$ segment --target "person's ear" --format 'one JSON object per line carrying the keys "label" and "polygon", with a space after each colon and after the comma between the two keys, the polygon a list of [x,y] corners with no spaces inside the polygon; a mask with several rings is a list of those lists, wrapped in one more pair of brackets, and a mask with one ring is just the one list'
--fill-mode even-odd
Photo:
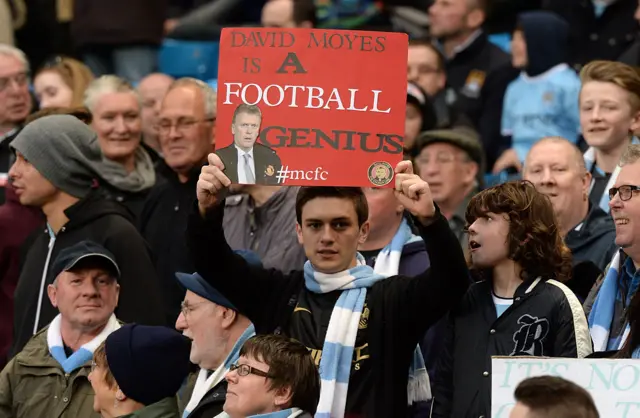
{"label": "person's ear", "polygon": [[298,240],[299,245],[303,245],[303,241],[302,228],[299,223],[296,223],[296,232]]}
{"label": "person's ear", "polygon": [[223,329],[228,329],[232,326],[235,321],[237,314],[234,310],[224,307],[220,307],[222,310],[222,324],[221,324]]}
{"label": "person's ear", "polygon": [[292,396],[292,390],[290,386],[288,386],[277,389],[274,399],[274,405],[282,409],[286,409],[290,407]]}
{"label": "person's ear", "polygon": [[630,128],[631,134],[632,135],[636,135],[640,134],[640,111],[637,111],[633,116]]}
{"label": "person's ear", "polygon": [[115,306],[117,307],[119,302],[120,288],[120,286],[117,282],[115,285]]}
{"label": "person's ear", "polygon": [[483,24],[485,20],[485,12],[479,8],[475,8],[467,14],[466,19],[467,26],[472,29],[479,29]]}
{"label": "person's ear", "polygon": [[358,244],[361,245],[365,243],[367,238],[370,231],[370,223],[366,220],[361,227],[359,233]]}
{"label": "person's ear", "polygon": [[463,173],[463,179],[466,185],[467,184],[471,184],[476,179],[479,169],[479,167],[477,163],[470,161],[463,165],[464,169],[462,175]]}
{"label": "person's ear", "polygon": [[126,400],[127,398],[127,397],[118,386],[117,388],[115,398],[117,401],[122,402]]}
{"label": "person's ear", "polygon": [[54,308],[58,308],[57,303],[57,289],[55,282],[56,284],[55,280],[53,284],[48,285],[47,289],[47,293],[51,303]]}

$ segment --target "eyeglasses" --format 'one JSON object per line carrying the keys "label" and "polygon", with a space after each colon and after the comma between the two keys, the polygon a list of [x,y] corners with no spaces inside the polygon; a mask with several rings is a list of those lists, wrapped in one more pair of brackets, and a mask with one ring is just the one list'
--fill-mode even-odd
{"label": "eyeglasses", "polygon": [[91,367],[90,371],[92,372],[96,371],[95,370],[98,366],[96,362],[94,361],[91,362]]}
{"label": "eyeglasses", "polygon": [[170,121],[166,120],[159,122],[158,127],[159,133],[164,134],[168,134],[171,130],[171,128],[175,126],[175,130],[179,133],[183,133],[193,128],[196,124],[204,122],[212,122],[216,120],[215,116],[214,118],[209,118],[196,120],[192,119],[180,119],[174,123]]}
{"label": "eyeglasses", "polygon": [[206,302],[201,302],[193,304],[187,304],[184,300],[181,304],[181,310],[184,316],[187,317],[189,313],[191,313],[194,309],[203,304],[208,303]]}
{"label": "eyeglasses", "polygon": [[273,378],[273,376],[266,372],[261,371],[246,364],[232,364],[230,367],[230,371],[236,371],[239,376],[246,376],[252,374],[262,377],[267,378]]}
{"label": "eyeglasses", "polygon": [[626,201],[630,200],[633,195],[633,192],[640,190],[640,186],[630,185],[622,185],[622,186],[610,188],[609,191],[609,197],[611,201],[618,193],[621,201]]}
{"label": "eyeglasses", "polygon": [[19,87],[23,87],[28,83],[29,79],[29,75],[30,75],[28,71],[25,71],[11,76],[0,78],[0,92],[4,91],[10,86],[12,81],[16,83]]}

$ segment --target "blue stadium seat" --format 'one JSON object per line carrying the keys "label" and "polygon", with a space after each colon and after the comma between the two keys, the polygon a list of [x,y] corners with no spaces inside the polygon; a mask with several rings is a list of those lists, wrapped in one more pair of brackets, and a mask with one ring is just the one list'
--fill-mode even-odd
{"label": "blue stadium seat", "polygon": [[511,51],[511,44],[510,46],[512,35],[509,33],[499,33],[495,34],[489,35],[489,41],[500,48],[504,50],[505,52],[510,53]]}
{"label": "blue stadium seat", "polygon": [[219,42],[215,41],[190,41],[170,39],[166,39],[162,44],[159,55],[159,68],[160,72],[176,77],[191,77],[206,81],[212,79],[217,79],[219,55]]}
{"label": "blue stadium seat", "polygon": [[503,171],[497,174],[484,174],[484,189],[495,186],[511,181],[520,180],[522,175],[518,174],[510,174],[506,171]]}

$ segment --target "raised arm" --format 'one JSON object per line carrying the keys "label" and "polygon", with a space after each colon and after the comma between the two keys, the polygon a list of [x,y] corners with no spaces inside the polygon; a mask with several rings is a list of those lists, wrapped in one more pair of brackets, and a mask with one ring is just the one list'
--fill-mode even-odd
{"label": "raised arm", "polygon": [[396,312],[399,312],[397,328],[410,335],[417,345],[428,328],[459,303],[471,282],[463,252],[456,237],[450,228],[447,221],[435,206],[432,199],[428,184],[413,174],[409,163],[404,174],[398,174],[401,192],[397,192],[398,199],[403,206],[412,213],[414,221],[425,243],[430,261],[430,268],[413,278],[401,277],[388,283],[395,291],[387,293],[394,298],[386,302],[395,304]]}
{"label": "raised arm", "polygon": [[224,193],[231,182],[223,172],[224,167],[217,154],[209,154],[209,165],[202,168],[197,187],[198,204],[190,216],[187,231],[187,244],[197,272],[214,287],[222,293],[245,315],[251,320],[260,332],[272,324],[279,325],[273,315],[287,305],[289,300],[302,284],[302,276],[286,275],[276,269],[267,269],[251,266],[240,256],[234,253],[226,241],[223,229],[224,203]]}

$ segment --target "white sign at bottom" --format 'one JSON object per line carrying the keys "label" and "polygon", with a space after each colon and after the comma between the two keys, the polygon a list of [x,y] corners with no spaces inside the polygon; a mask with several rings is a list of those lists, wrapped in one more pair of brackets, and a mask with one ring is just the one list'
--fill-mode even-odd
{"label": "white sign at bottom", "polygon": [[640,360],[580,359],[522,357],[493,357],[492,362],[492,418],[508,418],[511,410],[515,403],[513,396],[516,388],[521,381],[531,377],[545,375],[558,376],[571,381],[586,389],[592,396],[602,418],[640,418]]}

